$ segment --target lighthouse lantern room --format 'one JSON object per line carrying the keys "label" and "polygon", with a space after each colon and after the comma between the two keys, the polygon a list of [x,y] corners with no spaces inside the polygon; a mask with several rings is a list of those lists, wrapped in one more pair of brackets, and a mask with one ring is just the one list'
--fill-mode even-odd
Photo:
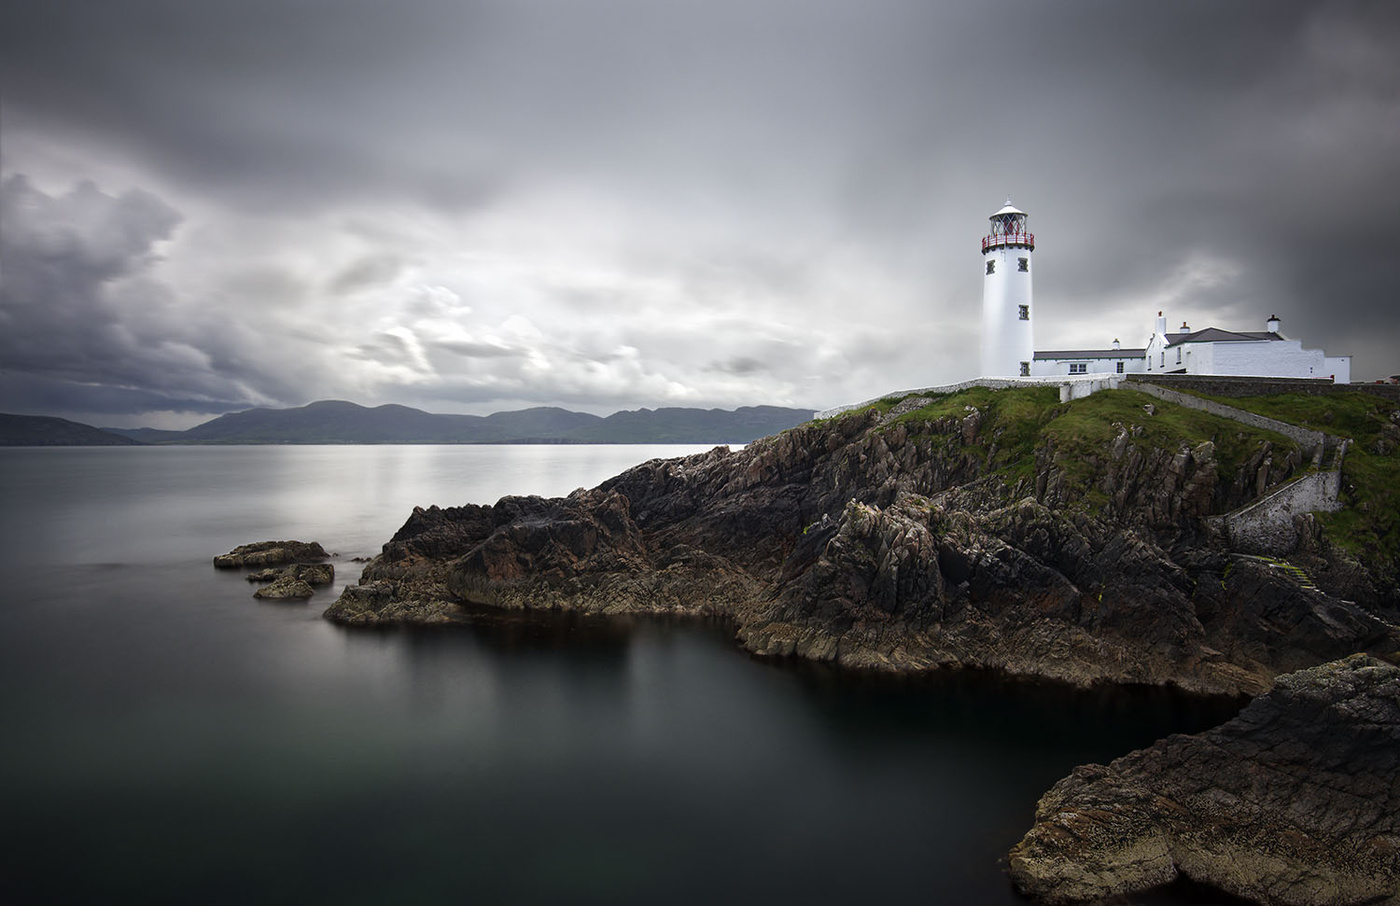
{"label": "lighthouse lantern room", "polygon": [[982,314],[981,369],[983,376],[992,377],[1028,376],[1034,359],[1031,257],[1035,247],[1035,236],[1027,230],[1027,214],[1012,206],[1009,196],[1006,205],[990,216],[990,233],[981,240],[985,267]]}

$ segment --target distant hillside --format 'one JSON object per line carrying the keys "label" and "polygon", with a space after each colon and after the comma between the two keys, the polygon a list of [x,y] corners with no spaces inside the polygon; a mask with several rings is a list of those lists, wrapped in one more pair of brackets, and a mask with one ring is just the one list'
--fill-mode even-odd
{"label": "distant hillside", "polygon": [[396,404],[369,408],[345,401],[322,401],[291,409],[255,409],[227,414],[185,431],[164,431],[153,429],[107,429],[132,439],[155,444],[266,444],[563,443],[703,443],[746,442],[790,428],[812,418],[813,411],[774,407],[743,407],[735,411],[680,408],[618,412],[606,418],[557,408],[542,407],[482,416],[434,414]]}
{"label": "distant hillside", "polygon": [[22,446],[137,445],[137,440],[87,425],[59,418],[8,414],[0,414],[0,446]]}

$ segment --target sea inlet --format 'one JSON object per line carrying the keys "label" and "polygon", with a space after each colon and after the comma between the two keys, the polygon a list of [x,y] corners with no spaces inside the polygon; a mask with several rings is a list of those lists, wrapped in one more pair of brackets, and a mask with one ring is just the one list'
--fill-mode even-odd
{"label": "sea inlet", "polygon": [[[676,446],[269,446],[0,449],[0,718],[3,881],[6,902],[175,903],[849,903],[854,902],[1017,903],[1000,858],[1030,825],[1036,798],[1080,762],[1106,761],[1173,731],[1195,731],[1227,719],[1240,705],[1145,689],[1081,691],[962,673],[907,682],[867,678],[745,655],[721,624],[475,613],[461,627],[439,632],[354,632],[323,622],[320,613],[417,506],[492,502],[505,493],[561,495],[649,458],[703,450]],[[274,538],[316,540],[335,553],[336,585],[304,603],[258,602],[240,573],[213,570],[210,557],[245,542]],[[1210,894],[1180,890],[1136,902],[1211,902]]]}

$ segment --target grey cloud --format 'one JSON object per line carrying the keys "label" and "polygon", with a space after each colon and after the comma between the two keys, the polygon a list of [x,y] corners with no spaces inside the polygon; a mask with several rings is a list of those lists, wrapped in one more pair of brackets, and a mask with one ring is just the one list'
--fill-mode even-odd
{"label": "grey cloud", "polygon": [[458,356],[473,359],[484,359],[517,357],[523,354],[522,350],[485,342],[457,341],[434,341],[427,344],[433,348],[441,349]]}
{"label": "grey cloud", "polygon": [[364,255],[334,275],[328,282],[328,288],[332,293],[341,294],[391,282],[402,270],[406,264],[398,256],[388,253]]}
{"label": "grey cloud", "polygon": [[766,370],[768,367],[765,362],[757,358],[746,356],[737,356],[721,361],[717,361],[707,366],[707,370],[723,372],[738,375],[747,375]]}
{"label": "grey cloud", "polygon": [[212,409],[227,409],[259,398],[255,387],[276,391],[285,389],[276,376],[248,367],[235,345],[241,335],[215,313],[192,314],[174,299],[169,288],[151,277],[158,243],[170,237],[182,216],[150,193],[133,190],[113,198],[87,182],[58,197],[43,193],[18,174],[0,184],[0,257],[5,279],[0,284],[0,358],[5,370],[0,383],[48,387],[45,393],[92,400],[87,411],[104,411],[118,399],[141,405],[155,399],[170,400],[163,408],[198,409],[206,401]]}
{"label": "grey cloud", "polygon": [[[76,177],[87,159],[130,170],[132,184],[155,186],[190,218],[180,238],[227,223],[224,245],[171,242],[178,268],[150,258],[176,226],[150,201],[92,198],[111,221],[103,233],[75,208],[58,219],[85,223],[78,245],[45,260],[37,238],[2,263],[31,297],[75,299],[42,314],[8,300],[1,314],[29,325],[27,372],[175,395],[296,402],[307,394],[380,395],[379,401],[657,405],[688,395],[698,403],[787,401],[818,406],[969,376],[977,369],[978,241],[988,215],[1010,191],[1037,230],[1037,330],[1043,346],[1138,338],[1163,298],[1191,322],[1252,327],[1265,306],[1306,342],[1358,355],[1358,377],[1393,372],[1398,327],[1380,300],[1393,300],[1397,258],[1354,237],[1394,235],[1400,199],[1400,6],[1387,2],[1256,0],[1160,4],[786,0],[539,2],[408,0],[394,4],[264,0],[228,2],[25,0],[10,6],[0,44],[7,148],[61,148]],[[253,242],[260,220],[282,224],[305,250],[299,271]],[[511,314],[531,321],[540,337],[501,333]],[[418,344],[379,334],[394,323]]]}

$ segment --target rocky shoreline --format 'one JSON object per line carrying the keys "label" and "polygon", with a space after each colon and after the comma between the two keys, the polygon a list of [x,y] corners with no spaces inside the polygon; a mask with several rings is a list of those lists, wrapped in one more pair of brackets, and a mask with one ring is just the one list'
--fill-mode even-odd
{"label": "rocky shoreline", "polygon": [[[801,658],[855,670],[911,674],[944,669],[972,669],[1085,686],[1106,683],[1165,685],[1200,694],[1259,695],[1242,730],[1234,722],[1211,732],[1242,740],[1215,769],[1247,778],[1265,745],[1247,742],[1256,724],[1284,728],[1314,720],[1313,737],[1325,757],[1327,740],[1366,736],[1343,720],[1353,699],[1345,691],[1323,720],[1300,691],[1308,683],[1353,690],[1359,677],[1392,676],[1400,656],[1400,583],[1375,562],[1366,565],[1331,543],[1315,515],[1294,517],[1297,547],[1288,565],[1231,551],[1217,519],[1304,471],[1307,460],[1287,439],[1203,414],[1182,417],[1175,406],[1118,390],[1061,407],[1036,389],[899,400],[801,426],[742,448],[643,463],[598,486],[555,499],[509,496],[492,505],[418,508],[324,616],[346,626],[447,625],[464,620],[464,606],[719,617],[734,626],[737,643],[758,656]],[[1239,810],[1249,792],[1225,779],[1201,793],[1209,801],[1171,810],[1133,768],[1135,758],[1164,776],[1191,779],[1221,745],[1208,733],[1199,744],[1177,736],[1107,767],[1082,767],[1042,800],[1039,822],[1011,859],[1020,889],[1049,903],[1093,899],[1164,883],[1177,873],[1268,903],[1360,902],[1394,877],[1394,831],[1372,821],[1359,851],[1340,815],[1352,795],[1306,758],[1292,777],[1321,826],[1285,822],[1286,794],[1271,791],[1274,809]],[[1396,800],[1396,764],[1381,757],[1362,768],[1370,779]],[[1295,850],[1276,856],[1278,835],[1316,833]],[[1075,810],[1082,800],[1107,813],[1100,825]],[[1259,833],[1228,824],[1238,814],[1257,815]],[[1089,841],[1067,843],[1055,834],[1067,822]],[[1342,752],[1327,769],[1343,777],[1350,752]],[[1340,898],[1306,899],[1303,890],[1341,891]],[[1318,669],[1358,651],[1376,656]],[[1358,881],[1375,866],[1379,887]]]}
{"label": "rocky shoreline", "polygon": [[1255,558],[1234,556],[1209,524],[1210,517],[1288,478],[1303,467],[1298,452],[1266,438],[1229,472],[1210,439],[1184,438],[1168,447],[1147,442],[1139,425],[1115,424],[1088,482],[1075,482],[1076,464],[1049,444],[1034,449],[1032,473],[1001,465],[1016,425],[1012,415],[966,404],[946,415],[916,400],[802,426],[735,451],[722,448],[687,458],[646,462],[598,486],[558,499],[507,497],[493,505],[417,509],[325,616],[346,625],[439,624],[453,621],[461,603],[613,613],[681,613],[721,616],[735,622],[739,644],[758,655],[806,657],[850,668],[898,672],[967,667],[1083,685],[1103,682],[1161,684],[1209,694],[1259,694],[1280,674],[1364,650],[1392,660],[1400,653],[1400,630],[1383,616],[1396,606],[1396,593],[1327,543],[1310,515],[1298,523],[1316,585]]}
{"label": "rocky shoreline", "polygon": [[1106,765],[1083,765],[1048,791],[1038,804],[1034,827],[1009,855],[1009,871],[1019,892],[1049,904],[1088,902],[1147,890],[1183,876],[1255,902],[1285,906],[1323,906],[1327,904],[1400,903],[1400,669],[1362,654],[1280,677],[1272,691],[1254,700],[1238,717],[1208,732],[1190,736],[1174,735]]}

